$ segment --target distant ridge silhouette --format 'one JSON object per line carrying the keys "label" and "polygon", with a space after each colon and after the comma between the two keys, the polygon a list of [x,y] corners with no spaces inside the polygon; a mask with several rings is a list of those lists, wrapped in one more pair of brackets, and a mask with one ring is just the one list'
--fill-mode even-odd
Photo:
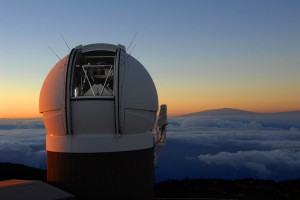
{"label": "distant ridge silhouette", "polygon": [[223,108],[221,109],[214,109],[208,110],[192,113],[181,115],[179,116],[224,116],[243,115],[272,115],[283,114],[287,115],[296,114],[300,114],[300,111],[295,111],[281,112],[265,113],[261,113],[249,111],[237,109],[229,108]]}
{"label": "distant ridge silhouette", "polygon": [[215,116],[232,115],[248,115],[259,114],[257,113],[238,109],[228,108],[223,108],[221,109],[215,109],[207,110],[199,112],[192,113],[183,115],[180,116]]}

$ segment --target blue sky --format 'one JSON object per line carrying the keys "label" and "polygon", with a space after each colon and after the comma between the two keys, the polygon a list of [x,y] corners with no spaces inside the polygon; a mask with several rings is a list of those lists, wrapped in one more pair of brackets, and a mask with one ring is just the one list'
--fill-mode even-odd
{"label": "blue sky", "polygon": [[[298,21],[300,17],[300,2],[291,0],[229,0],[173,1],[169,0],[159,1],[52,1],[0,1],[0,90],[4,96],[0,102],[1,117],[19,117],[38,116],[38,101],[39,91],[46,75],[58,60],[48,48],[49,45],[61,58],[69,52],[59,34],[61,32],[70,46],[74,47],[80,44],[85,44],[101,42],[128,45],[136,32],[135,45],[132,55],[141,61],[150,73],[157,86],[161,103],[168,103],[171,114],[179,114],[214,108],[229,107],[267,112],[289,110],[299,110],[300,95],[298,91],[300,80],[300,56],[300,26]],[[18,92],[23,97],[23,101],[28,109],[18,106],[18,101],[13,100]],[[16,109],[11,116],[5,108]]]}

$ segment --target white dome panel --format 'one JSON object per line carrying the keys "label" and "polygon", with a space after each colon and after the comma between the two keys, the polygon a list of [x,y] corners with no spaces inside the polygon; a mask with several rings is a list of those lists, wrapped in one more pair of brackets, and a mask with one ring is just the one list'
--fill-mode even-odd
{"label": "white dome panel", "polygon": [[155,86],[153,81],[147,70],[143,66],[143,65],[130,55],[126,55],[125,62],[124,77],[124,81],[121,86],[122,88],[121,105],[125,108],[137,109],[141,110],[156,111],[158,110],[158,98]]}
{"label": "white dome panel", "polygon": [[54,110],[58,110],[63,108],[65,104],[65,83],[66,69],[68,58],[68,56],[66,56],[57,63],[48,74],[44,82],[40,93],[39,106],[39,112],[44,112]]}
{"label": "white dome panel", "polygon": [[[54,151],[75,152],[76,147],[79,152],[92,152],[107,151],[109,145],[118,145],[108,151],[145,149],[153,146],[152,130],[154,125],[158,108],[158,98],[155,86],[151,77],[143,65],[130,55],[125,52],[125,47],[121,45],[104,44],[99,43],[84,46],[80,45],[73,49],[70,54],[58,62],[52,69],[47,76],[42,87],[40,95],[39,110],[43,115],[45,125],[47,133],[47,150]],[[98,138],[94,141],[91,139],[82,141],[82,138]],[[57,140],[65,140],[65,142],[57,142]],[[89,142],[92,146],[87,146]],[[97,148],[97,143],[101,146]],[[56,138],[54,141],[50,138]],[[105,141],[109,143],[104,145]]]}

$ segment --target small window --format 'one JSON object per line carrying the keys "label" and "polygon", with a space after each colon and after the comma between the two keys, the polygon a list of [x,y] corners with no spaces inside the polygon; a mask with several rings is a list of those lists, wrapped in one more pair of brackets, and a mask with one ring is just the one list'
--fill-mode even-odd
{"label": "small window", "polygon": [[72,97],[76,98],[83,97],[110,97],[114,96],[114,87],[113,83],[114,81],[115,57],[115,53],[111,52],[95,51],[97,52],[90,52],[83,54],[78,54],[74,67],[72,83]]}

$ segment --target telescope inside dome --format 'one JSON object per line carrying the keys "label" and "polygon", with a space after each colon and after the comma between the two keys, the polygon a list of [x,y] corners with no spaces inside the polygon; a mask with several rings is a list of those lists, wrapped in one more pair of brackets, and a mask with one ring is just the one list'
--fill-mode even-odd
{"label": "telescope inside dome", "polygon": [[115,52],[99,51],[92,51],[94,52],[81,53],[77,56],[73,73],[72,91],[73,91],[72,97],[80,98],[84,96],[88,97],[113,96],[114,94],[113,85],[115,65]]}

